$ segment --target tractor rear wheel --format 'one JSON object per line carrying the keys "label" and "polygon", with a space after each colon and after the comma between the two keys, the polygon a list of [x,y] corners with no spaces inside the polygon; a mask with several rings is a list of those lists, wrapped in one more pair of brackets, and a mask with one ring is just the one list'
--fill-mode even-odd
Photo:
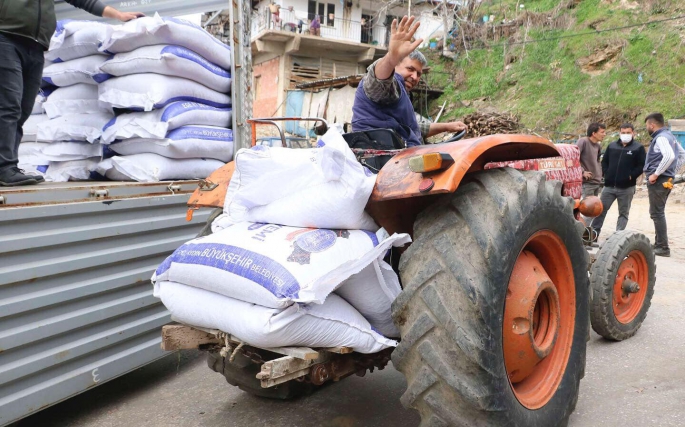
{"label": "tractor rear wheel", "polygon": [[446,196],[420,214],[414,226],[414,242],[401,257],[400,272],[404,289],[393,305],[393,317],[401,332],[401,342],[392,355],[393,364],[407,377],[408,387],[401,400],[404,405],[419,410],[423,426],[565,426],[577,401],[580,380],[584,373],[589,300],[587,270],[587,255],[581,240],[583,226],[573,218],[573,201],[561,196],[561,182],[547,181],[543,173],[505,168],[474,173],[470,181],[461,185],[455,194]]}
{"label": "tractor rear wheel", "polygon": [[612,234],[598,251],[596,259],[590,270],[590,281],[593,295],[591,307],[591,327],[600,335],[610,340],[621,341],[634,335],[642,325],[650,306],[654,290],[656,268],[654,254],[648,238],[642,233],[625,230]]}

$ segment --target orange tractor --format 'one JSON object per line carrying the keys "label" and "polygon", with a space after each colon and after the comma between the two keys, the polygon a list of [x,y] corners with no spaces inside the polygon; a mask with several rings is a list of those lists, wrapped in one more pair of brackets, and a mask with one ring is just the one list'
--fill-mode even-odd
{"label": "orange tractor", "polygon": [[[209,350],[208,366],[227,377],[228,382],[256,395],[287,399],[308,392],[326,383],[385,366],[390,361],[406,378],[408,386],[401,404],[419,411],[424,426],[564,426],[577,403],[580,381],[584,374],[590,322],[599,335],[618,341],[634,335],[645,318],[653,292],[655,277],[654,255],[647,237],[629,230],[612,234],[594,256],[588,253],[582,237],[586,228],[579,215],[598,216],[602,208],[597,197],[579,201],[578,150],[573,146],[557,146],[540,137],[525,135],[493,135],[459,141],[401,149],[394,145],[385,150],[354,150],[364,165],[382,158],[374,191],[365,209],[388,232],[410,233],[414,242],[401,253],[392,253],[392,263],[401,278],[403,291],[393,304],[393,320],[402,332],[398,347],[373,355],[358,354],[350,349],[261,349],[217,331],[184,330],[196,334],[195,344],[180,347],[167,330],[164,342],[168,349],[198,347]],[[191,209],[214,208],[220,214],[234,166],[231,162],[202,181],[189,203]],[[269,120],[251,120],[253,126]],[[364,138],[376,142],[372,133]]]}

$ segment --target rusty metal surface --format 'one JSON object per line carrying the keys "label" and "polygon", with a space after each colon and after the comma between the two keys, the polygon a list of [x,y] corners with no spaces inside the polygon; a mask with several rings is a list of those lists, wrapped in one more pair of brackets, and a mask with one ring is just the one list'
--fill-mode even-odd
{"label": "rusty metal surface", "polygon": [[[388,162],[379,173],[375,187],[370,199],[371,203],[395,199],[408,198],[433,194],[451,193],[455,191],[464,175],[469,172],[483,169],[486,163],[500,161],[507,161],[559,156],[559,152],[551,142],[543,138],[529,135],[492,135],[443,144],[425,145],[409,148],[403,151]],[[414,173],[410,171],[408,162],[410,157],[434,152],[449,153],[456,162],[446,170],[424,174]],[[423,178],[432,178],[435,184],[430,191],[422,192],[418,189]]]}
{"label": "rusty metal surface", "polygon": [[122,199],[181,194],[188,194],[197,187],[198,180],[185,180],[183,181],[166,181],[150,183],[106,181],[94,181],[53,183],[47,182],[32,186],[14,187],[6,187],[0,188],[0,194],[3,198],[0,209],[4,209],[29,206],[48,205],[93,201],[95,200],[114,203]]}
{"label": "rusty metal surface", "polygon": [[189,198],[188,205],[191,208],[211,207],[218,208],[223,208],[226,194],[228,186],[235,170],[235,162],[231,162],[216,170],[205,179],[204,183],[210,185],[199,185]]}
{"label": "rusty metal surface", "polygon": [[[199,212],[192,222],[186,222],[185,215],[188,192],[141,196],[155,186],[110,183],[110,189],[142,189],[137,196],[112,200],[93,200],[51,204],[47,194],[43,203],[27,206],[11,206],[0,209],[0,426],[9,423],[146,364],[164,355],[160,347],[162,326],[170,321],[168,312],[157,298],[152,296],[151,275],[164,258],[184,242],[194,237],[210,212]],[[51,185],[53,196],[58,197],[59,191],[83,188],[83,184]]]}

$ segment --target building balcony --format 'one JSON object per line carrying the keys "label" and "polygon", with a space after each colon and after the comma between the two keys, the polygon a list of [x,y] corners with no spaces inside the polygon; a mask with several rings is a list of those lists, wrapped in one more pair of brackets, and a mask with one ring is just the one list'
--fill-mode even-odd
{"label": "building balcony", "polygon": [[[320,29],[318,33],[310,27],[311,20],[307,19],[309,13],[281,8],[277,17],[273,16],[267,8],[253,14],[252,18],[251,37],[254,54],[262,52],[273,52],[277,50],[289,52],[314,49],[315,51],[335,49],[339,53],[356,53],[361,55],[359,62],[370,62],[374,57],[381,56],[387,51],[386,47],[387,29],[385,25],[375,24],[371,22],[361,22],[338,18],[328,17],[321,18]],[[275,45],[282,44],[282,49]]]}

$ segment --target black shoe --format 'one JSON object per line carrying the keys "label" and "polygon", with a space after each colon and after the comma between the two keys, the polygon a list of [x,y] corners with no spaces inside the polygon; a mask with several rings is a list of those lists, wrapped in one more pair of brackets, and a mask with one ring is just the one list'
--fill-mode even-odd
{"label": "black shoe", "polygon": [[654,253],[656,256],[669,257],[670,257],[670,249],[658,247],[654,249]]}
{"label": "black shoe", "polygon": [[0,172],[0,186],[10,186],[33,185],[44,181],[44,178],[41,176],[29,175],[25,174],[23,170],[17,167],[11,167]]}

